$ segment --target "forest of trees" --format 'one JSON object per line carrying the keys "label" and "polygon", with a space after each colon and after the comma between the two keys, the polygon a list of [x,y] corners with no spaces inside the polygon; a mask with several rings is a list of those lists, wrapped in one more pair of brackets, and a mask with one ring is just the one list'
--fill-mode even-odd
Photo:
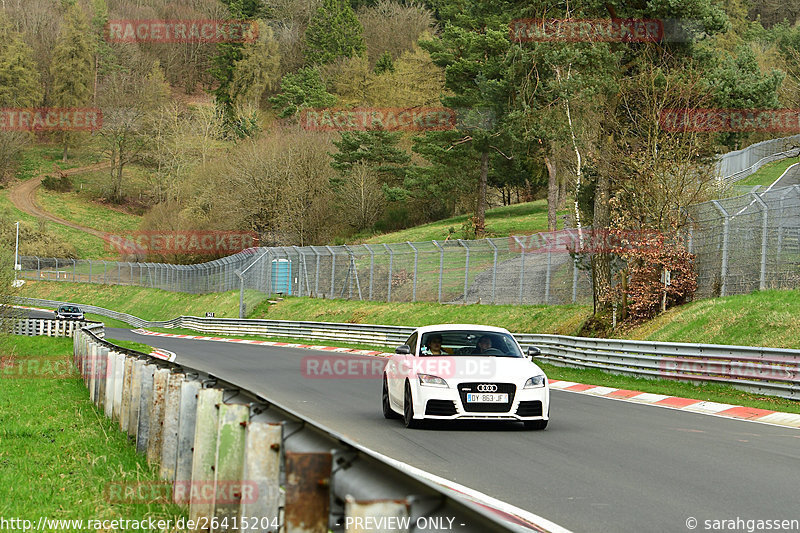
{"label": "forest of trees", "polygon": [[[0,175],[11,177],[22,148],[33,142],[58,143],[66,161],[75,147],[94,142],[109,164],[107,200],[125,204],[130,166],[145,170],[149,183],[148,209],[142,229],[233,229],[257,231],[264,245],[301,245],[329,243],[359,234],[396,229],[462,213],[474,214],[462,236],[485,237],[484,214],[487,206],[547,197],[549,226],[555,227],[557,210],[567,208],[572,226],[648,228],[672,233],[683,224],[681,208],[713,195],[712,155],[759,141],[767,134],[670,132],[659,127],[660,112],[673,108],[797,108],[800,101],[800,10],[777,0],[658,0],[637,4],[589,0],[567,7],[540,0],[427,0],[3,0],[0,6],[0,107],[100,107],[103,111],[103,129],[93,133],[33,134],[0,130]],[[686,21],[689,30],[681,40],[655,42],[517,42],[508,31],[511,20],[632,18]],[[104,38],[107,21],[122,19],[242,19],[258,21],[258,38],[246,43],[113,43]],[[440,106],[456,109],[460,115],[457,127],[443,131],[308,131],[298,119],[309,108],[419,108]]]}

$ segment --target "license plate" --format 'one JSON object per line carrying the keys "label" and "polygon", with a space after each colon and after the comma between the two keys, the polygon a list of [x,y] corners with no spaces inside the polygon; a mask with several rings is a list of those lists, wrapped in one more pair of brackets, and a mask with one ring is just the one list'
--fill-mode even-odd
{"label": "license plate", "polygon": [[467,403],[508,403],[508,393],[467,393]]}

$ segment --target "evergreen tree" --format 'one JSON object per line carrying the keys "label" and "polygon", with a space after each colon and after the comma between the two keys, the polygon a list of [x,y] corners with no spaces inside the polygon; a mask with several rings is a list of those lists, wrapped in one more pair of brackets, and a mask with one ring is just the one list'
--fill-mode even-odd
{"label": "evergreen tree", "polygon": [[3,28],[0,20],[0,107],[34,107],[40,104],[43,94],[39,74],[35,62],[32,49],[25,43],[20,35]]}
{"label": "evergreen tree", "polygon": [[323,0],[309,23],[305,33],[306,47],[306,63],[312,65],[328,64],[342,57],[347,58],[365,53],[366,48],[363,36],[363,28],[347,0]]}
{"label": "evergreen tree", "polygon": [[[57,107],[67,108],[74,107],[86,107],[91,103],[94,83],[94,44],[92,40],[87,19],[79,5],[70,5],[67,10],[61,36],[55,46],[51,67],[51,73],[53,78],[52,97],[52,104]],[[75,142],[79,133],[64,131],[59,134],[63,147],[63,161],[67,160],[69,146]]]}
{"label": "evergreen tree", "polygon": [[364,163],[376,170],[382,182],[394,186],[401,184],[406,170],[405,166],[410,162],[410,155],[397,146],[402,138],[402,133],[379,130],[377,131],[366,131],[342,132],[340,139],[333,142],[339,151],[331,155],[333,159],[331,166],[343,173],[350,172],[355,164]]}
{"label": "evergreen tree", "polygon": [[[222,119],[222,124],[225,134],[237,137],[250,130],[245,124],[249,120],[238,117],[235,99],[236,89],[232,90],[231,86],[234,82],[236,66],[243,58],[244,43],[221,43],[217,45],[218,54],[214,57],[210,73],[212,77],[219,83],[212,93],[215,98],[215,103]],[[255,20],[266,14],[266,8],[262,0],[219,0],[228,7],[230,17],[239,20]]]}
{"label": "evergreen tree", "polygon": [[395,73],[395,69],[391,54],[386,50],[380,57],[377,62],[374,70],[375,74],[379,75],[388,72]]}
{"label": "evergreen tree", "polygon": [[330,107],[336,103],[336,97],[328,92],[316,68],[306,67],[295,73],[289,73],[284,76],[281,82],[282,93],[269,99],[273,106],[279,113],[280,118],[296,117],[303,109]]}

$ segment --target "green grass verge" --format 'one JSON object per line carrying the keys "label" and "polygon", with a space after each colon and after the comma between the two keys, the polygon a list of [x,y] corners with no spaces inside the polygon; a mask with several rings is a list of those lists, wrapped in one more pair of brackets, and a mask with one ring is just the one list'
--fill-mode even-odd
{"label": "green grass verge", "polygon": [[[139,287],[57,282],[27,281],[19,291],[18,295],[23,296],[96,305],[101,307],[131,314],[146,320],[166,320],[182,315],[204,316],[205,312],[215,312],[216,317],[238,317],[238,292],[217,293],[201,295],[171,292]],[[106,317],[99,317],[100,321],[107,322]]]}
{"label": "green grass verge", "polygon": [[[13,517],[32,520],[35,525],[40,516],[56,519],[119,519],[140,520],[148,518],[174,520],[187,515],[177,506],[154,504],[122,504],[109,501],[106,489],[109,483],[133,483],[158,481],[157,471],[147,465],[145,458],[137,454],[126,436],[90,402],[87,391],[77,372],[73,371],[71,375],[47,379],[0,378],[0,443],[0,516],[7,519]],[[19,357],[39,357],[56,362],[71,361],[72,340],[41,337],[13,337],[4,340],[3,354],[15,353]],[[74,530],[78,528],[63,527],[57,530]]]}
{"label": "green grass verge", "polygon": [[768,290],[745,295],[738,295],[721,298],[699,300],[670,310],[651,321],[626,333],[625,338],[670,342],[687,342],[800,349],[800,322],[797,318],[800,314],[800,290]]}
{"label": "green grass verge", "polygon": [[152,347],[146,344],[136,342],[132,341],[115,339],[107,337],[106,336],[105,340],[114,344],[117,346],[128,349],[138,351],[143,353],[148,354],[152,351]]}
{"label": "green grass verge", "polygon": [[800,158],[788,158],[782,160],[767,164],[762,167],[756,172],[745,179],[734,184],[737,187],[747,187],[751,188],[757,185],[765,186],[769,186],[785,172],[788,167],[796,163],[800,162]]}
{"label": "green grass verge", "polygon": [[[486,232],[488,237],[503,237],[514,234],[519,235],[547,231],[547,203],[545,199],[536,201],[489,209],[486,213]],[[435,240],[443,240],[449,236],[454,239],[462,237],[461,227],[473,214],[466,214],[403,230],[374,236],[362,241],[368,244],[395,243],[408,241],[413,242],[419,242]],[[452,227],[454,233],[449,232]],[[564,214],[560,210],[559,215]]]}

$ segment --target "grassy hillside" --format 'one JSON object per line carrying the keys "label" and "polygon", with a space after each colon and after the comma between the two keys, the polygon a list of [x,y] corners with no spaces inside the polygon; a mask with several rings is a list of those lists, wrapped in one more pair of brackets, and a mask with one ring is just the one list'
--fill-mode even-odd
{"label": "grassy hillside", "polygon": [[796,163],[800,162],[800,158],[789,158],[767,164],[762,167],[755,173],[743,180],[735,183],[736,188],[742,187],[751,188],[757,185],[769,186],[785,172],[787,168]]}
{"label": "grassy hillside", "polygon": [[[519,235],[547,231],[547,203],[545,199],[536,201],[489,209],[486,213],[486,232],[488,237],[502,237],[514,234]],[[395,243],[408,241],[413,242],[436,240],[443,240],[447,238],[463,238],[462,227],[472,215],[464,215],[454,217],[399,231],[374,236],[361,241],[367,244]],[[558,212],[559,216],[564,212]]]}

